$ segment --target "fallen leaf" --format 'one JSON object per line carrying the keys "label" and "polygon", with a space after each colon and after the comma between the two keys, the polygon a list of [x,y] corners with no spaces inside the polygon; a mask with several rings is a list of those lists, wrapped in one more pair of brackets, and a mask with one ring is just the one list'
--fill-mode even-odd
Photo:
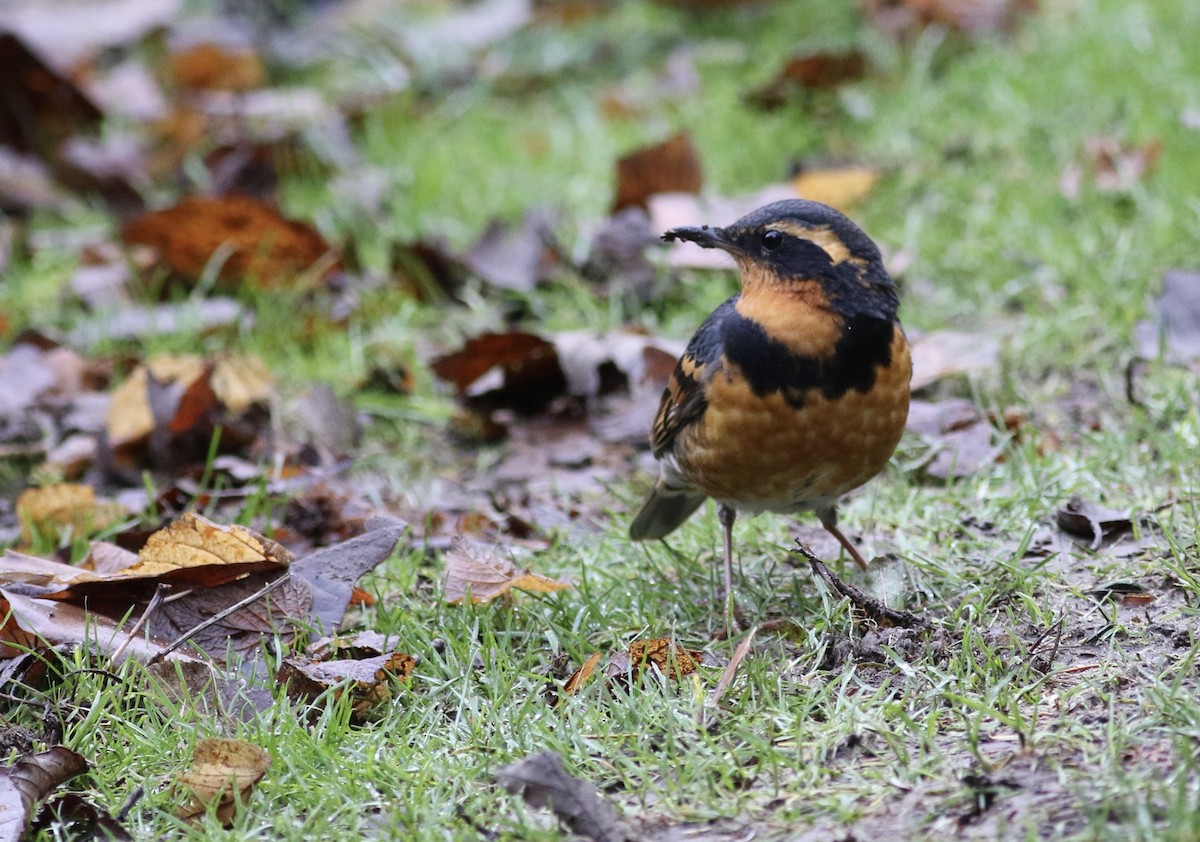
{"label": "fallen leaf", "polygon": [[58,535],[69,528],[74,538],[103,531],[118,522],[125,514],[121,506],[113,501],[97,498],[93,487],[69,482],[24,490],[16,501],[16,513],[22,527],[22,541],[32,543],[35,535]]}
{"label": "fallen leaf", "polygon": [[857,49],[840,52],[820,51],[790,58],[772,80],[747,95],[747,101],[764,110],[773,110],[781,107],[802,92],[832,88],[847,82],[861,79],[865,74],[866,62],[863,52]]}
{"label": "fallen leaf", "polygon": [[1133,530],[1133,521],[1127,512],[1109,508],[1085,501],[1076,495],[1070,499],[1065,506],[1055,511],[1055,522],[1059,529],[1072,535],[1088,539],[1090,549],[1095,550],[1106,540]]}
{"label": "fallen leaf", "polygon": [[373,708],[392,699],[394,682],[409,680],[417,661],[411,656],[398,651],[365,657],[347,657],[318,661],[309,661],[293,658],[285,659],[278,673],[278,682],[287,686],[289,698],[311,704],[322,694],[332,690],[335,699],[348,692],[351,697],[354,715],[360,721],[366,718]]}
{"label": "fallen leaf", "polygon": [[833,169],[804,169],[793,178],[792,185],[799,197],[827,205],[846,213],[865,200],[880,177],[879,170],[866,167],[847,166]]}
{"label": "fallen leaf", "polygon": [[446,570],[443,585],[443,597],[449,604],[457,604],[469,599],[473,603],[483,603],[508,594],[513,589],[549,593],[572,587],[569,583],[552,579],[517,568],[511,559],[498,546],[456,537],[445,557]]}
{"label": "fallen leaf", "polygon": [[486,333],[469,340],[460,351],[434,359],[431,368],[437,376],[454,384],[460,397],[488,407],[500,405],[512,407],[525,412],[536,412],[564,390],[566,381],[552,343],[535,335],[518,330],[503,334]]}
{"label": "fallen leaf", "polygon": [[548,276],[553,265],[559,262],[557,255],[558,249],[551,226],[552,216],[546,211],[531,210],[525,214],[519,226],[512,226],[500,221],[492,221],[463,258],[463,263],[476,275],[492,287],[509,290],[532,291],[540,279]]}
{"label": "fallen leaf", "polygon": [[601,799],[594,785],[568,775],[563,767],[561,758],[556,752],[544,752],[501,768],[496,773],[496,779],[510,793],[519,794],[532,806],[549,808],[575,834],[600,842],[625,842],[630,837],[619,825],[613,810]]}
{"label": "fallen leaf", "polygon": [[950,330],[941,330],[922,334],[913,338],[911,345],[913,372],[911,387],[914,391],[923,389],[942,379],[953,376],[997,367],[999,358],[999,340],[993,337]]}
{"label": "fallen leaf", "polygon": [[0,659],[10,659],[19,657],[37,648],[41,642],[40,637],[23,627],[16,616],[9,601],[4,595],[0,594]]}
{"label": "fallen leaf", "polygon": [[621,158],[617,163],[617,188],[612,210],[614,214],[630,206],[646,207],[649,196],[660,193],[698,193],[702,187],[703,179],[699,155],[688,135],[680,133],[660,144],[640,149]]}
{"label": "fallen leaf", "polygon": [[1072,200],[1077,199],[1081,192],[1086,174],[1090,177],[1096,189],[1101,192],[1127,192],[1155,172],[1162,152],[1162,142],[1157,140],[1141,144],[1130,144],[1115,137],[1100,136],[1084,139],[1083,163],[1073,164],[1065,169],[1060,180],[1060,190],[1065,197]]}
{"label": "fallen leaf", "polygon": [[59,143],[70,137],[95,129],[103,117],[98,107],[72,82],[60,75],[20,38],[10,32],[0,32],[0,101],[5,105],[0,110],[0,145],[8,146],[22,152],[33,152],[47,159]]}
{"label": "fallen leaf", "polygon": [[44,804],[30,830],[37,834],[45,833],[73,839],[104,839],[113,842],[132,842],[133,837],[109,812],[99,807],[91,801],[76,793],[65,793]]}
{"label": "fallen leaf", "polygon": [[282,569],[292,563],[292,554],[279,544],[240,525],[220,525],[193,512],[186,512],[169,526],[152,534],[139,554],[139,563],[125,571],[124,576],[162,576],[169,581],[194,586],[212,587],[251,573]]}
{"label": "fallen leaf", "polygon": [[[652,667],[669,678],[676,679],[695,671],[704,656],[702,652],[685,649],[667,638],[656,638],[643,641],[637,640],[630,644],[628,655],[631,668],[629,674],[636,676],[644,667]],[[609,678],[618,676],[610,672]]]}
{"label": "fallen leaf", "polygon": [[256,438],[264,419],[251,417],[250,409],[265,405],[273,393],[273,381],[261,361],[253,357],[227,357],[211,360],[189,355],[156,357],[137,367],[113,393],[107,416],[107,443],[118,466],[126,467],[142,458],[162,468],[207,460],[216,428],[221,427],[220,452],[225,453],[238,450]]}
{"label": "fallen leaf", "polygon": [[[192,588],[189,592],[161,605],[149,618],[147,629],[152,638],[172,642],[186,636],[189,645],[198,649],[219,664],[227,663],[230,655],[255,656],[269,639],[278,639],[286,644],[307,623],[313,604],[312,590],[308,583],[290,576],[283,584],[235,611],[222,615],[227,609],[251,597],[280,576],[278,572],[254,574],[216,587]],[[207,622],[219,614],[221,619],[214,623]]]}
{"label": "fallen leaf", "polygon": [[178,776],[178,784],[191,795],[189,801],[177,809],[177,815],[185,819],[194,819],[214,806],[218,818],[227,825],[231,822],[237,810],[248,798],[253,787],[265,774],[271,763],[271,757],[266,751],[245,741],[226,739],[204,739],[197,742],[190,768]]}
{"label": "fallen leaf", "polygon": [[578,693],[586,682],[590,679],[601,659],[601,653],[594,653],[572,674],[565,684],[563,691],[563,695],[574,695]]}
{"label": "fallen leaf", "polygon": [[1154,300],[1154,311],[1149,318],[1138,323],[1133,332],[1139,358],[1151,360],[1158,359],[1160,352],[1168,362],[1183,364],[1200,360],[1200,272],[1178,269],[1165,272],[1161,294]]}
{"label": "fallen leaf", "polygon": [[970,476],[985,466],[994,463],[1003,451],[1002,446],[993,443],[993,430],[973,404],[963,399],[954,399],[938,403],[915,399],[910,404],[907,428],[923,436],[934,448],[932,459],[922,469],[925,475],[935,479],[946,480]]}
{"label": "fallen leaf", "polygon": [[189,196],[173,207],[140,215],[122,229],[125,243],[152,246],[160,252],[162,261],[170,270],[188,280],[195,281],[203,277],[215,259],[218,278],[227,285],[235,287],[251,280],[269,289],[292,285],[303,277],[325,280],[337,266],[336,254],[311,224],[285,218],[270,205],[244,196],[232,195],[220,197]]}
{"label": "fallen leaf", "polygon": [[26,829],[35,806],[61,784],[87,770],[88,765],[82,756],[62,746],[54,746],[48,750],[27,756],[8,766],[0,766],[0,839],[17,841],[26,838]]}
{"label": "fallen leaf", "polygon": [[[53,179],[49,170],[44,163],[33,155],[21,153],[11,148],[0,146],[0,210],[7,215],[24,217],[35,211],[41,210],[60,211],[66,208],[70,200],[68,196]],[[0,259],[0,272],[7,269],[7,259]]]}
{"label": "fallen leaf", "polygon": [[354,584],[366,573],[390,557],[410,527],[407,523],[391,519],[369,520],[364,534],[306,556],[293,563],[290,568],[293,578],[309,583],[313,596],[313,607],[307,623],[319,630],[331,630],[339,626],[354,591]]}
{"label": "fallen leaf", "polygon": [[241,92],[263,87],[266,82],[266,73],[262,60],[256,52],[248,46],[224,45],[212,42],[200,42],[172,52],[169,58],[169,73],[176,83],[184,88]]}
{"label": "fallen leaf", "polygon": [[659,242],[658,234],[652,227],[646,209],[634,206],[618,212],[605,221],[592,237],[587,259],[581,270],[588,279],[598,283],[609,283],[615,291],[632,293],[640,301],[649,301],[653,294],[657,273],[654,264],[648,259],[646,251]]}

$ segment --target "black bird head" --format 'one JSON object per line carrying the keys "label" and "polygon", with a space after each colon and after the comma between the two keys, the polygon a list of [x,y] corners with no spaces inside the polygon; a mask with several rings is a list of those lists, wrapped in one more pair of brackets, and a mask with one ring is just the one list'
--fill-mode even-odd
{"label": "black bird head", "polygon": [[883,266],[880,251],[865,232],[843,214],[825,205],[807,200],[792,199],[771,203],[752,212],[723,229],[707,226],[674,228],[662,234],[665,241],[681,240],[693,242],[705,248],[719,248],[729,253],[737,261],[745,285],[760,282],[783,287],[808,282],[819,282],[833,309],[845,314],[862,314],[893,318],[898,307],[898,297],[894,283]]}

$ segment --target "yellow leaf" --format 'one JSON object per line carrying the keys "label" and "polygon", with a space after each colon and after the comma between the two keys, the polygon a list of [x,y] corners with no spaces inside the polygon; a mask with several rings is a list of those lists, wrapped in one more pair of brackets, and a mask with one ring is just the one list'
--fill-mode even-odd
{"label": "yellow leaf", "polygon": [[843,212],[848,211],[867,197],[879,178],[879,172],[875,169],[863,167],[846,167],[837,169],[804,171],[794,178],[792,184],[797,194],[802,198],[823,203]]}
{"label": "yellow leaf", "polygon": [[249,796],[250,790],[263,776],[271,763],[270,755],[264,750],[245,741],[226,739],[204,739],[197,742],[191,767],[179,775],[178,783],[189,792],[191,797],[188,803],[178,808],[177,815],[189,819],[200,815],[215,802],[218,817],[227,824],[231,821],[238,806]]}

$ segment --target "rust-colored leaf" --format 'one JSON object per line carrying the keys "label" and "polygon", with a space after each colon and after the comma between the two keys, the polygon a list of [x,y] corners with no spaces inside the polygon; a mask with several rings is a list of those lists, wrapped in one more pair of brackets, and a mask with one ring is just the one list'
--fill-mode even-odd
{"label": "rust-colored leaf", "polygon": [[262,60],[256,52],[248,47],[233,47],[210,42],[201,42],[172,53],[169,59],[169,71],[176,83],[185,88],[234,92],[242,92],[261,87],[266,83],[266,75]]}
{"label": "rust-colored leaf", "polygon": [[865,73],[866,65],[864,54],[857,49],[840,52],[821,51],[792,57],[771,81],[747,95],[747,99],[756,106],[769,110],[781,107],[801,92],[832,88],[849,81],[861,79]]}
{"label": "rust-colored leaf", "polygon": [[570,676],[565,685],[563,691],[564,695],[574,695],[578,693],[586,682],[590,679],[601,659],[601,653],[594,653]]}
{"label": "rust-colored leaf", "polygon": [[311,703],[323,693],[332,690],[334,699],[348,692],[351,696],[355,716],[362,720],[378,705],[391,699],[395,682],[409,680],[416,665],[416,659],[400,651],[363,657],[312,661],[297,659],[286,659],[279,672],[279,682],[287,684],[290,698]]}
{"label": "rust-colored leaf", "polygon": [[227,825],[231,822],[237,810],[248,798],[253,787],[265,774],[271,763],[271,757],[266,751],[245,741],[228,739],[203,739],[196,744],[192,764],[188,770],[180,774],[177,780],[178,786],[189,794],[189,800],[177,809],[177,815],[186,819],[194,819],[214,806],[218,818]]}
{"label": "rust-colored leaf", "polygon": [[71,82],[57,73],[15,34],[0,33],[0,116],[0,145],[10,146],[20,151],[31,151],[46,156],[65,139],[96,127],[103,116],[99,108]]}
{"label": "rust-colored leaf", "polygon": [[460,351],[435,359],[431,365],[436,376],[455,385],[461,397],[490,406],[507,406],[528,412],[536,411],[563,392],[566,382],[553,344],[541,337],[518,330],[503,334],[486,333],[469,340]]}
{"label": "rust-colored leaf", "polygon": [[446,573],[443,585],[443,595],[448,603],[457,604],[469,598],[472,603],[482,603],[506,595],[513,589],[550,593],[572,587],[569,583],[555,580],[517,568],[511,559],[500,547],[457,537],[445,557]]}
{"label": "rust-colored leaf", "polygon": [[703,185],[702,169],[698,153],[689,136],[681,133],[660,144],[640,149],[620,159],[617,164],[617,188],[612,210],[613,214],[631,206],[646,207],[649,196],[659,193],[675,192],[698,193]]}
{"label": "rust-colored leaf", "polygon": [[17,657],[37,647],[40,643],[39,638],[20,624],[7,598],[0,594],[0,659],[8,659]]}
{"label": "rust-colored leaf", "polygon": [[227,285],[236,286],[252,279],[267,288],[291,285],[307,275],[322,280],[338,265],[332,249],[314,227],[307,223],[285,218],[269,204],[240,195],[219,197],[188,197],[173,207],[137,216],[122,230],[125,243],[150,246],[157,249],[165,266],[181,277],[193,281],[203,276],[214,258],[220,259],[218,278]]}

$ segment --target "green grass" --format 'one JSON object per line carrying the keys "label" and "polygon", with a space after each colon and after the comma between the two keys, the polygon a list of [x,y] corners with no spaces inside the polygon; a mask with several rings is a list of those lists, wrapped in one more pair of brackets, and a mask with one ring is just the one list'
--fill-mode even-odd
{"label": "green grass", "polygon": [[[1141,407],[1123,395],[1132,331],[1166,268],[1195,265],[1200,136],[1180,115],[1200,106],[1200,5],[1182,0],[1065,0],[1048,3],[1013,36],[970,43],[934,31],[903,47],[858,22],[853,4],[778,3],[697,16],[636,2],[573,30],[531,30],[495,53],[521,70],[520,83],[478,82],[446,90],[433,78],[366,116],[354,140],[363,157],[391,178],[386,217],[368,220],[323,180],[286,183],[285,204],[380,263],[388,242],[437,233],[461,248],[495,215],[516,219],[531,204],[558,208],[569,248],[610,205],[615,157],[682,128],[694,134],[712,194],[744,193],[783,178],[794,159],[854,159],[883,167],[884,178],[856,216],[889,255],[905,254],[903,319],[910,328],[972,330],[1004,337],[1001,369],[938,389],[971,397],[986,409],[1018,408],[1029,422],[1000,463],[950,485],[924,483],[917,468],[925,446],[907,438],[890,470],[844,503],[843,523],[890,559],[851,579],[934,622],[927,636],[866,629],[788,553],[792,522],[772,515],[738,522],[739,598],[750,622],[790,618],[796,631],[758,636],[711,729],[697,726],[696,710],[720,676],[713,668],[679,681],[651,678],[629,688],[597,681],[556,708],[546,695],[592,652],[623,650],[632,639],[666,635],[727,658],[737,641],[719,641],[719,526],[706,509],[665,545],[630,545],[624,529],[647,479],[639,476],[586,496],[602,530],[562,540],[533,560],[538,572],[572,577],[575,588],[549,596],[519,595],[512,606],[444,606],[438,597],[439,560],[413,550],[391,561],[366,582],[382,599],[361,618],[422,659],[411,681],[371,724],[351,725],[345,704],[322,705],[311,721],[284,699],[257,720],[230,724],[171,702],[129,666],[118,681],[80,673],[49,691],[66,727],[63,742],[93,763],[78,787],[114,811],[139,784],[148,792],[127,821],[136,838],[477,839],[483,827],[506,839],[564,839],[553,820],[492,784],[496,769],[528,754],[552,748],[651,839],[677,825],[710,823],[711,838],[792,838],[812,828],[825,837],[973,835],[978,838],[1193,839],[1200,831],[1198,510],[1195,466],[1200,434],[1194,375],[1152,363],[1140,381]],[[461,451],[441,436],[452,406],[419,361],[502,318],[485,291],[467,308],[417,304],[385,289],[370,291],[351,325],[299,331],[300,302],[260,293],[243,296],[259,317],[254,329],[206,338],[204,348],[261,353],[288,391],[328,379],[375,415],[359,468],[365,486],[420,505],[435,500],[437,481],[499,457]],[[536,330],[633,324],[683,339],[732,288],[731,277],[687,273],[651,306],[600,300],[573,279],[529,298]],[[191,831],[176,821],[167,787],[199,737],[238,735],[270,750],[275,762],[229,832],[211,818]],[[1146,552],[1043,558],[1025,553],[1055,509],[1073,495],[1151,516],[1162,532]],[[863,47],[875,68],[865,82],[763,115],[742,100],[797,47]],[[1158,172],[1118,196],[1085,187],[1077,202],[1062,197],[1058,180],[1095,134],[1163,144]],[[0,293],[0,305],[16,325],[65,327],[81,316],[59,298],[70,257],[44,251],[16,265]],[[352,394],[377,342],[418,363],[414,398]],[[694,55],[700,88],[680,94],[659,91],[658,63],[676,47]],[[1088,591],[1109,582],[1139,582],[1157,598],[1147,607],[1095,602]],[[600,96],[622,83],[645,108],[619,121],[604,117]],[[39,231],[101,224],[91,215],[34,222]],[[194,336],[156,339],[146,351],[197,348]],[[1038,432],[1055,431],[1062,448],[1039,453]],[[369,61],[396,60],[387,50],[372,49]]]}

